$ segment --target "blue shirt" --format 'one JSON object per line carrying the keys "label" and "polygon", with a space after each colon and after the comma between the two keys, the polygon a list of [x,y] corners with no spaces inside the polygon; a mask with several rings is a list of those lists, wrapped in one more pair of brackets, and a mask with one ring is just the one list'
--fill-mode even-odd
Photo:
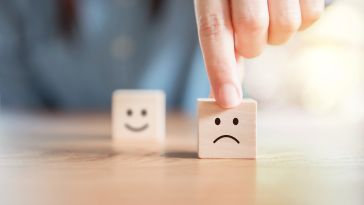
{"label": "blue shirt", "polygon": [[113,90],[122,88],[145,89],[161,89],[165,91],[167,96],[167,107],[172,108],[178,107],[185,110],[194,111],[196,98],[208,96],[209,86],[198,44],[192,1],[170,0],[162,2],[156,14],[151,14],[151,1],[139,0],[87,0],[75,1],[75,25],[72,29],[72,34],[70,38],[62,34],[58,21],[59,11],[57,0],[40,0],[34,1],[12,0],[4,0],[0,4],[0,93],[2,107],[24,108],[29,109],[49,107],[64,110],[72,110],[109,109],[111,101],[111,94]]}

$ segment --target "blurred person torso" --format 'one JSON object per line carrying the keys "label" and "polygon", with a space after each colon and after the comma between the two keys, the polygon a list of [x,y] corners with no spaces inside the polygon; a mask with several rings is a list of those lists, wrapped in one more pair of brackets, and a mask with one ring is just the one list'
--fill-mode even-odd
{"label": "blurred person torso", "polygon": [[163,89],[167,95],[167,104],[170,108],[180,107],[186,110],[193,110],[196,97],[205,96],[208,92],[208,81],[203,69],[203,63],[199,49],[194,19],[193,1],[169,0],[39,0],[34,1],[24,0],[0,0],[0,99],[3,107],[27,109],[41,108],[69,110],[109,109],[112,91],[119,88],[128,89]]}

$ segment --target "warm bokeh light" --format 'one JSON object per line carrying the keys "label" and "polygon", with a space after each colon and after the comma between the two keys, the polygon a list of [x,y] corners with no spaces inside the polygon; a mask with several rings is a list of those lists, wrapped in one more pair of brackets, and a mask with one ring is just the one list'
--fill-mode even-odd
{"label": "warm bokeh light", "polygon": [[291,40],[288,45],[283,48],[273,47],[269,48],[267,54],[253,61],[248,61],[246,83],[248,92],[253,97],[259,99],[265,107],[297,108],[304,110],[316,115],[326,115],[345,116],[349,119],[356,120],[361,119],[364,115],[364,109],[361,108],[364,101],[364,96],[361,91],[364,87],[364,74],[363,70],[364,66],[364,25],[362,22],[364,18],[364,14],[361,12],[364,5],[354,0],[349,1],[338,1],[328,7],[320,20],[312,27]]}
{"label": "warm bokeh light", "polygon": [[364,114],[360,106],[355,106],[357,109],[348,109],[348,105],[353,106],[353,99],[356,103],[364,102],[361,95],[360,89],[362,85],[364,62],[362,58],[364,55],[363,50],[364,42],[362,36],[364,36],[364,26],[361,22],[364,16],[357,7],[347,5],[343,2],[338,2],[324,14],[322,20],[304,35],[303,39],[309,46],[304,48],[302,54],[298,60],[298,64],[302,67],[301,71],[305,79],[304,81],[303,102],[304,107],[311,111],[322,113],[326,113],[334,111],[351,116],[357,119]]}
{"label": "warm bokeh light", "polygon": [[298,60],[300,66],[302,66],[301,73],[304,80],[302,100],[304,107],[310,110],[320,112],[327,112],[332,110],[344,102],[346,98],[353,95],[357,86],[360,84],[361,72],[360,67],[363,63],[357,53],[350,50],[341,49],[341,48],[333,46],[322,46],[314,48],[309,48],[303,51],[302,54]]}

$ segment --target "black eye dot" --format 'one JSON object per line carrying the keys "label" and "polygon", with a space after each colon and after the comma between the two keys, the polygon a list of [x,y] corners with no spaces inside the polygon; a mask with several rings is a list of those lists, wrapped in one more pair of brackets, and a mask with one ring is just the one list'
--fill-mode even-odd
{"label": "black eye dot", "polygon": [[215,124],[218,125],[222,122],[221,121],[220,118],[215,118]]}
{"label": "black eye dot", "polygon": [[234,118],[233,120],[233,124],[236,125],[240,122],[239,121],[238,118]]}
{"label": "black eye dot", "polygon": [[130,109],[127,110],[127,115],[130,116],[132,115],[132,110]]}
{"label": "black eye dot", "polygon": [[143,116],[146,116],[147,114],[147,112],[144,108],[141,112],[142,117]]}

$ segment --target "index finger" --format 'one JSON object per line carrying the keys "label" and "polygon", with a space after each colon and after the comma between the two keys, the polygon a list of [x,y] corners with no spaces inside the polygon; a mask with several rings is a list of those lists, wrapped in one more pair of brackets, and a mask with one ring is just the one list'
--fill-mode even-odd
{"label": "index finger", "polygon": [[212,91],[217,103],[224,108],[228,108],[236,106],[241,103],[242,95],[241,83],[239,77],[235,55],[234,40],[234,33],[231,18],[229,0],[195,0],[195,10],[199,36],[199,38]]}

